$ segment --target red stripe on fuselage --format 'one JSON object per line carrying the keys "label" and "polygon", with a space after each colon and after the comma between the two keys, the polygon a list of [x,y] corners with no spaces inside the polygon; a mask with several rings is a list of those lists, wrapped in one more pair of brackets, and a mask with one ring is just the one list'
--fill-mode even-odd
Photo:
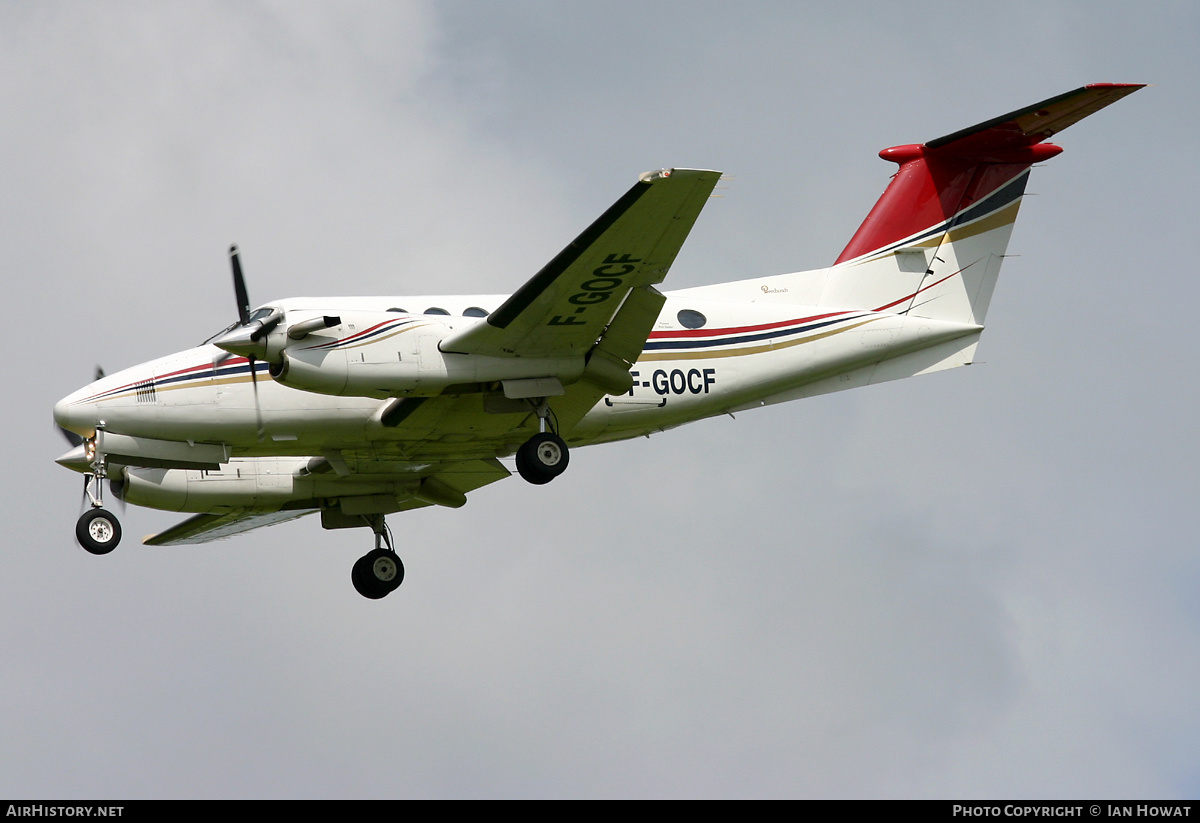
{"label": "red stripe on fuselage", "polygon": [[667,331],[652,332],[649,336],[649,340],[713,337],[774,329],[790,325],[804,323],[836,316],[848,312],[834,312],[830,313],[750,326],[709,329]]}

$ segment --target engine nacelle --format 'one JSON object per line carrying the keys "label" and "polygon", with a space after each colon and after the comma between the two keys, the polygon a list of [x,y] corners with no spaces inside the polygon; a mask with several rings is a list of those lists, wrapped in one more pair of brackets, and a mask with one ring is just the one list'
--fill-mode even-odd
{"label": "engine nacelle", "polygon": [[[347,515],[397,511],[403,501],[415,497],[440,505],[457,506],[465,502],[465,496],[435,478],[421,479],[418,473],[376,479],[364,478],[349,482],[333,473],[312,473],[312,457],[260,457],[256,458],[235,458],[213,470],[125,468],[119,496],[128,503],[169,511],[222,513],[234,509],[277,509],[290,503],[322,501],[322,505],[335,505]],[[352,525],[363,525],[361,519]]]}
{"label": "engine nacelle", "polygon": [[583,373],[586,362],[582,356],[551,358],[498,357],[442,352],[438,344],[454,327],[429,317],[379,314],[369,317],[358,316],[340,326],[306,335],[302,340],[290,340],[270,366],[273,379],[290,388],[330,395],[376,397],[435,396],[454,386],[469,391],[476,384],[490,384],[508,380],[555,377],[564,385],[577,381]]}

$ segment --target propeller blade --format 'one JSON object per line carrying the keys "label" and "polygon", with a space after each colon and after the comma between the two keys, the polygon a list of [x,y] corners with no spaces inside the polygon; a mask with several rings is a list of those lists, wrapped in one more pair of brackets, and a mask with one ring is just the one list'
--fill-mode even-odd
{"label": "propeller blade", "polygon": [[83,444],[85,438],[74,432],[61,427],[57,427],[60,432],[72,447],[77,447]]}
{"label": "propeller blade", "polygon": [[[258,440],[263,440],[265,432],[261,410],[257,377],[257,359],[253,353],[258,347],[259,341],[273,330],[282,320],[282,314],[274,315],[258,322],[254,329],[246,329],[250,322],[250,305],[237,245],[232,245],[229,250],[235,294],[239,315],[239,326],[214,343],[232,354],[243,354],[248,359],[253,388]],[[217,362],[222,362],[226,358],[220,357]]]}
{"label": "propeller blade", "polygon": [[101,365],[97,364],[95,368],[94,375],[94,380],[98,381],[104,377],[105,377],[105,371]]}
{"label": "propeller blade", "polygon": [[232,268],[235,293],[239,314],[240,325],[244,325],[249,321],[250,307],[249,300],[240,261],[237,245],[231,245],[229,253]]}
{"label": "propeller blade", "polygon": [[110,496],[118,501],[115,507],[122,515],[126,510],[125,492],[126,488],[125,477],[123,470],[108,479]]}
{"label": "propeller blade", "polygon": [[257,438],[261,441],[264,437],[265,431],[259,398],[259,392],[257,380],[257,365],[256,360],[252,355],[247,358],[249,363],[253,389],[256,418],[256,426]]}

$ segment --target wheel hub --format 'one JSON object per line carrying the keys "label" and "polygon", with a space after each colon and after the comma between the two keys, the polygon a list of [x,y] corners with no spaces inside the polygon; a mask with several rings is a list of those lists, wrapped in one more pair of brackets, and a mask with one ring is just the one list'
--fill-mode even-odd
{"label": "wheel hub", "polygon": [[93,539],[100,543],[107,543],[112,539],[114,531],[110,522],[101,516],[92,520],[88,525],[88,532]]}
{"label": "wheel hub", "polygon": [[562,456],[561,451],[555,443],[551,442],[544,442],[538,446],[537,455],[542,464],[548,466],[556,466],[560,461]]}
{"label": "wheel hub", "polygon": [[375,559],[371,566],[372,574],[378,581],[386,583],[391,582],[397,576],[398,570],[398,564],[390,557],[383,556]]}

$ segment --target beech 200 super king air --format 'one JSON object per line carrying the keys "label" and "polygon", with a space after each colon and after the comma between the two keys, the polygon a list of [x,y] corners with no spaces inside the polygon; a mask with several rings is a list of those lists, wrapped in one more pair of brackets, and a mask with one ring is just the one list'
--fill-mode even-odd
{"label": "beech 200 super king air", "polygon": [[109,553],[121,540],[120,524],[103,506],[104,487],[126,502],[195,515],[145,542],[153,546],[202,543],[317,512],[325,529],[370,527],[376,546],[353,565],[351,579],[362,596],[381,599],[405,576],[384,516],[427,505],[461,507],[471,491],[510,475],[499,458],[515,455],[516,471],[532,484],[545,484],[564,472],[573,448],[636,437],[716,415],[971,364],[1031,166],[1061,153],[1047,138],[1142,87],[1097,83],[926,143],[885,148],[880,155],[900,168],[832,267],[669,292],[657,290],[721,174],[712,170],[670,169],[649,173],[512,296],[290,298],[251,310],[236,249],[230,249],[239,320],[200,346],[105,376],[57,403],[53,415],[75,446],[57,462],[84,474],[90,508],[77,522],[76,538],[92,554]]}

